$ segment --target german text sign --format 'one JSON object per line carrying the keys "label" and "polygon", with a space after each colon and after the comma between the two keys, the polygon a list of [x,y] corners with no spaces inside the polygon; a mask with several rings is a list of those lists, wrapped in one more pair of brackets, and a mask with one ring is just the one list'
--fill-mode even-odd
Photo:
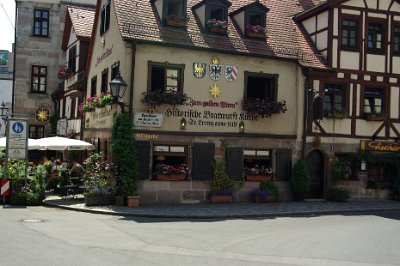
{"label": "german text sign", "polygon": [[19,159],[26,159],[27,149],[27,121],[25,120],[17,120],[11,119],[8,121],[7,138],[7,152],[8,158]]}
{"label": "german text sign", "polygon": [[374,151],[381,152],[400,152],[400,143],[395,142],[383,141],[377,141],[361,140],[360,143],[360,150]]}

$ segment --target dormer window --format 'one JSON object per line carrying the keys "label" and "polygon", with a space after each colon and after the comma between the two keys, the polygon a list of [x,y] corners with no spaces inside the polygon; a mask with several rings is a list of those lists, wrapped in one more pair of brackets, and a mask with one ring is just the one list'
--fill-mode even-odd
{"label": "dormer window", "polygon": [[266,28],[265,30],[266,20],[266,13],[260,10],[248,10],[246,13],[246,22],[245,33],[247,37],[254,38],[260,38],[264,39],[265,38],[265,34]]}
{"label": "dormer window", "polygon": [[206,30],[210,32],[223,34],[226,33],[227,29],[228,7],[225,2],[219,1],[209,1],[206,5]]}
{"label": "dormer window", "polygon": [[165,23],[170,26],[182,27],[186,27],[188,20],[187,14],[186,13],[187,5],[187,1],[185,0],[164,0],[163,15]]}

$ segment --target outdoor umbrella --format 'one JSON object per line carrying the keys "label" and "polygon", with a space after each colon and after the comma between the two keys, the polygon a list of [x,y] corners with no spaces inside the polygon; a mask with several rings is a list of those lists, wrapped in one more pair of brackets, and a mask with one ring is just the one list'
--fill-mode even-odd
{"label": "outdoor umbrella", "polygon": [[[32,150],[39,149],[39,143],[38,145],[37,140],[33,139],[28,139],[28,150]],[[5,149],[6,147],[7,137],[4,137],[0,138],[0,149]]]}
{"label": "outdoor umbrella", "polygon": [[94,145],[90,143],[81,140],[55,136],[56,137],[50,137],[38,139],[37,142],[38,145],[40,150],[79,150],[94,149]]}

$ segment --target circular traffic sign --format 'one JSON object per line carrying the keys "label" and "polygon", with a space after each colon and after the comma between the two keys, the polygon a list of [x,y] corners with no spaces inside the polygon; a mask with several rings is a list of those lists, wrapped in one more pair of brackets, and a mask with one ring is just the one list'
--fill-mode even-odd
{"label": "circular traffic sign", "polygon": [[20,122],[15,122],[12,127],[12,129],[14,133],[19,134],[23,132],[24,130],[24,125]]}

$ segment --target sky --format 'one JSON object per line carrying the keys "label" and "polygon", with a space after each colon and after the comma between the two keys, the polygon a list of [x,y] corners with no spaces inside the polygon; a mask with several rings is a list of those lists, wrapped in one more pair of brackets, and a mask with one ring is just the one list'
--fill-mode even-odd
{"label": "sky", "polygon": [[14,28],[13,28],[15,24],[15,0],[0,0],[0,50],[5,50],[12,51],[12,44],[14,41]]}

